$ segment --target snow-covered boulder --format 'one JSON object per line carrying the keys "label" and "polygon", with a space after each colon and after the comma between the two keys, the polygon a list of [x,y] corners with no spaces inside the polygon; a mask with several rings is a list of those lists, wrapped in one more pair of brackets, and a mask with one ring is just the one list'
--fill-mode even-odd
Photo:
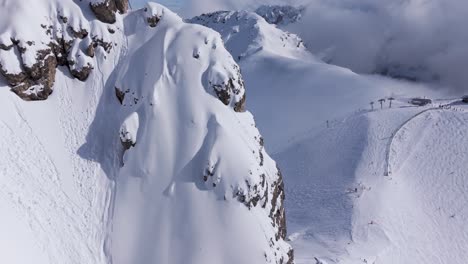
{"label": "snow-covered boulder", "polygon": [[137,113],[133,113],[128,117],[126,119],[122,125],[121,124],[120,133],[120,138],[121,142],[125,149],[130,149],[130,148],[135,146],[137,141],[136,141],[139,125],[139,117]]}
{"label": "snow-covered boulder", "polygon": [[[89,5],[94,5],[96,1],[47,0],[43,1],[5,1],[0,12],[0,72],[15,93],[25,100],[45,100],[53,91],[57,66],[67,66],[72,76],[82,81],[86,80],[94,68],[94,57],[97,48],[101,47],[103,51],[109,53],[114,45],[114,38],[115,28],[98,21],[89,19],[92,15]],[[114,7],[119,2],[118,6],[125,12],[126,1],[111,1]]]}
{"label": "snow-covered boulder", "polygon": [[162,18],[164,14],[164,8],[160,8],[147,4],[144,9],[146,21],[150,27],[156,27],[159,22]]}

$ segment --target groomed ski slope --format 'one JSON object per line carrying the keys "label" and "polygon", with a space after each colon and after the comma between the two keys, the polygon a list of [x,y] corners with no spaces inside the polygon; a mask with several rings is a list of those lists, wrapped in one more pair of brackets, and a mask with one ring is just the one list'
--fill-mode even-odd
{"label": "groomed ski slope", "polygon": [[[466,172],[468,156],[468,107],[455,100],[436,100],[433,105],[422,107],[408,106],[403,98],[391,109],[364,111],[354,114],[312,137],[304,140],[275,156],[283,170],[285,177],[290,238],[295,249],[297,263],[372,263],[385,264],[444,263],[459,264],[466,263],[468,252],[464,249],[468,242],[468,210],[466,206],[468,199],[468,177]],[[390,169],[389,176],[384,176],[388,165]]]}

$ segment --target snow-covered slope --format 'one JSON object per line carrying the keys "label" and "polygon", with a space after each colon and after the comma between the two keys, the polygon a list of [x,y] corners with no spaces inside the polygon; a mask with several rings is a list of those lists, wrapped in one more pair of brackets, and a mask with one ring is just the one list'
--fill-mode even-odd
{"label": "snow-covered slope", "polygon": [[303,56],[310,56],[303,45],[302,40],[295,35],[278,29],[265,21],[262,17],[252,12],[242,11],[221,11],[213,13],[205,14],[190,19],[189,22],[203,25],[212,28],[220,33],[227,49],[238,62],[245,58],[260,52],[264,52],[271,53],[277,56],[284,56],[294,58],[300,58]]}
{"label": "snow-covered slope", "polygon": [[[283,202],[284,190],[281,174],[273,161],[265,151],[262,139],[249,112],[245,112],[245,89],[239,68],[224,47],[219,35],[205,27],[186,24],[169,10],[157,4],[149,4],[143,9],[120,15],[126,11],[120,4],[126,1],[108,0],[92,1],[50,0],[32,3],[14,0],[2,2],[1,45],[0,114],[1,139],[0,158],[0,208],[3,216],[0,220],[0,244],[2,260],[9,263],[261,263],[293,263],[292,248],[285,243],[286,227]],[[28,102],[23,100],[48,100],[37,102]],[[29,16],[29,21],[19,20]]]}
{"label": "snow-covered slope", "polygon": [[[284,170],[288,195],[287,204],[292,242],[296,249],[297,263],[310,263],[315,257],[324,263],[429,263],[466,263],[467,256],[464,247],[468,242],[466,195],[467,144],[468,107],[454,101],[439,101],[426,107],[411,107],[403,103],[391,109],[357,113],[314,136],[303,140],[285,151],[275,155]],[[440,109],[439,104],[448,105]]]}

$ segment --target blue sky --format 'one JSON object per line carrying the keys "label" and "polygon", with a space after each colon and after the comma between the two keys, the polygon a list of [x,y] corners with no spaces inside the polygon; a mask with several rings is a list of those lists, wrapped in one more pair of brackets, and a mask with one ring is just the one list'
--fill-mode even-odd
{"label": "blue sky", "polygon": [[[181,4],[184,0],[160,0],[156,1],[153,1],[164,5],[173,10],[176,10],[180,8]],[[131,3],[133,8],[140,8],[147,2],[151,0],[130,0]]]}

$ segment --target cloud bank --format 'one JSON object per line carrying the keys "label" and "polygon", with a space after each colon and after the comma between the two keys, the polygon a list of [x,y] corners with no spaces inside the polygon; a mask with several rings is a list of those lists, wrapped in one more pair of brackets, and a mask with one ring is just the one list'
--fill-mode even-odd
{"label": "cloud bank", "polygon": [[184,14],[188,16],[218,10],[252,9],[263,4],[280,4],[307,5],[307,10],[302,21],[294,25],[289,25],[286,29],[300,35],[305,41],[310,50],[330,63],[349,68],[358,73],[383,73],[398,77],[439,83],[443,88],[459,94],[468,92],[468,31],[466,27],[468,23],[468,2],[464,0],[303,0],[278,1],[228,0],[188,0]]}

